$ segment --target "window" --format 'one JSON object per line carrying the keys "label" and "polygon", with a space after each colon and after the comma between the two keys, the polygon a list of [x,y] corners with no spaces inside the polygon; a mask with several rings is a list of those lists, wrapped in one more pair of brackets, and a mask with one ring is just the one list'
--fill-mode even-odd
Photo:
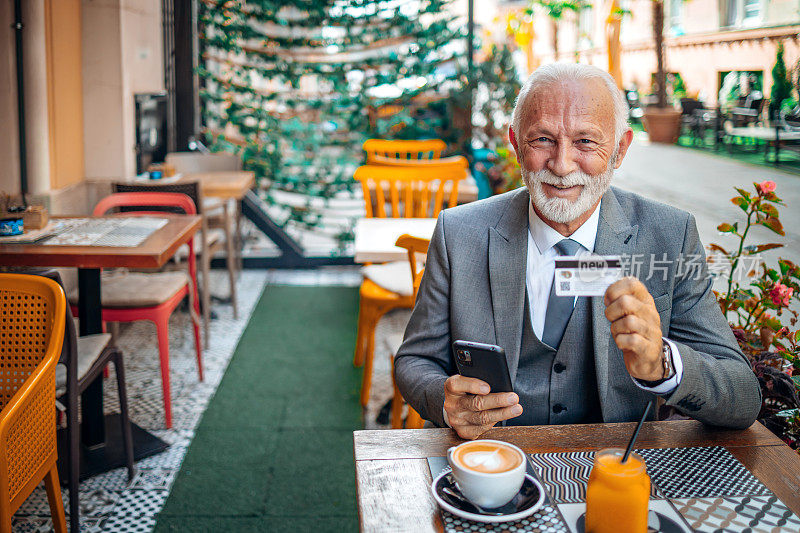
{"label": "window", "polygon": [[720,26],[726,28],[749,27],[757,26],[761,21],[762,11],[761,7],[762,0],[721,0],[720,17],[721,15]]}
{"label": "window", "polygon": [[744,3],[742,25],[747,26],[754,26],[760,21],[761,15],[761,0],[743,0],[743,5]]}
{"label": "window", "polygon": [[684,0],[669,0],[668,9],[668,26],[670,35],[675,36],[683,35],[685,32],[682,25],[682,5]]}

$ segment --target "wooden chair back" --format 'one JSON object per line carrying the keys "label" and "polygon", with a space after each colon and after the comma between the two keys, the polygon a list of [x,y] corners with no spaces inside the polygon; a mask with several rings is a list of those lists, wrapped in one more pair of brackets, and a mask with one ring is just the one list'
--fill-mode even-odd
{"label": "wooden chair back", "polygon": [[403,234],[396,241],[396,246],[406,249],[409,261],[412,279],[412,286],[414,290],[414,297],[415,301],[418,292],[424,270],[424,258],[427,253],[428,247],[430,243],[429,239],[417,237],[407,234]]}
{"label": "wooden chair back", "polygon": [[403,160],[409,161],[437,159],[441,157],[441,153],[446,147],[446,143],[440,139],[420,140],[397,140],[369,139],[362,145],[367,157],[367,164],[374,164],[375,157]]}
{"label": "wooden chair back", "polygon": [[365,202],[366,216],[370,218],[420,218],[437,217],[443,206],[454,207],[457,203],[459,182],[467,177],[467,159],[459,156],[442,163],[435,161],[418,162],[412,165],[404,166],[365,165],[358,168],[353,178],[361,182]]}
{"label": "wooden chair back", "polygon": [[[422,278],[424,271],[424,257],[427,253],[428,248],[430,243],[429,239],[412,236],[408,234],[403,234],[397,240],[395,244],[399,247],[406,248],[411,271],[414,301],[416,300]],[[420,429],[424,427],[424,422],[418,413],[409,405],[405,426],[406,429]],[[399,391],[395,384],[395,400],[399,401]],[[393,417],[399,419],[399,414]]]}

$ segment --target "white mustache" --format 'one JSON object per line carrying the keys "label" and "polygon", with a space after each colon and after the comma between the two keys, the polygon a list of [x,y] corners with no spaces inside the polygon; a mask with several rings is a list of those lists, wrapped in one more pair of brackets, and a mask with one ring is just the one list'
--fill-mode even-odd
{"label": "white mustache", "polygon": [[577,171],[571,173],[565,176],[557,176],[547,169],[543,169],[529,174],[530,179],[534,182],[544,183],[553,186],[566,188],[581,185],[585,186],[598,179],[583,172]]}

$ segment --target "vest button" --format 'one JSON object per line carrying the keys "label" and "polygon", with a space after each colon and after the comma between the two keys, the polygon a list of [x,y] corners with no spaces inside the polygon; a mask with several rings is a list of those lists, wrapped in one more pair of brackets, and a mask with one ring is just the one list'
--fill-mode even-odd
{"label": "vest button", "polygon": [[560,373],[566,370],[566,366],[562,363],[560,362],[556,362],[553,367],[553,371],[556,373]]}
{"label": "vest button", "polygon": [[555,404],[552,409],[555,414],[558,414],[566,410],[566,407],[561,404]]}

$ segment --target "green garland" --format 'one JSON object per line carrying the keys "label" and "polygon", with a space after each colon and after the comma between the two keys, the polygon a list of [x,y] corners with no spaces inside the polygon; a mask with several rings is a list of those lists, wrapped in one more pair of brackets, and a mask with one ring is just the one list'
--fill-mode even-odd
{"label": "green garland", "polygon": [[[232,23],[248,21],[257,24],[269,23],[288,28],[318,30],[324,27],[338,27],[350,30],[354,28],[374,29],[389,25],[397,26],[407,21],[414,23],[414,20],[403,14],[401,8],[417,2],[411,0],[391,1],[350,0],[346,1],[310,2],[295,1],[289,2],[276,2],[253,0],[201,0],[202,10],[200,16],[202,22],[212,22],[219,26],[225,27]],[[454,0],[427,0],[416,13],[423,14],[433,14],[442,13]],[[281,11],[288,6],[301,12],[300,16],[291,18],[281,15]],[[346,9],[364,9],[364,11],[356,15],[345,13]]]}
{"label": "green garland", "polygon": [[[201,97],[205,130],[210,150],[240,153],[246,169],[255,170],[267,204],[282,208],[283,218],[276,223],[324,232],[322,211],[312,205],[311,198],[322,198],[325,205],[333,196],[351,196],[357,185],[351,174],[363,160],[361,145],[369,137],[415,138],[449,136],[447,110],[435,103],[421,106],[416,103],[418,96],[444,101],[462,89],[463,70],[454,66],[464,57],[447,46],[464,38],[463,31],[444,10],[451,0],[421,0],[417,14],[406,11],[412,2],[401,0],[293,0],[287,9],[287,2],[266,0],[201,0],[200,5],[202,60],[198,72],[202,82]],[[392,98],[371,92],[379,86],[396,86],[401,79],[425,80],[424,84],[408,87]],[[301,207],[283,205],[274,197],[278,190],[306,195],[308,199]],[[370,120],[370,110],[385,105],[401,105],[401,111],[386,119]],[[351,228],[335,232],[341,250],[352,237]],[[310,96],[300,91],[307,79],[316,80],[317,94]],[[268,80],[281,89],[270,91],[260,88],[255,80]],[[423,25],[418,14],[426,14],[429,21]],[[235,137],[229,139],[222,132],[236,131]]]}

